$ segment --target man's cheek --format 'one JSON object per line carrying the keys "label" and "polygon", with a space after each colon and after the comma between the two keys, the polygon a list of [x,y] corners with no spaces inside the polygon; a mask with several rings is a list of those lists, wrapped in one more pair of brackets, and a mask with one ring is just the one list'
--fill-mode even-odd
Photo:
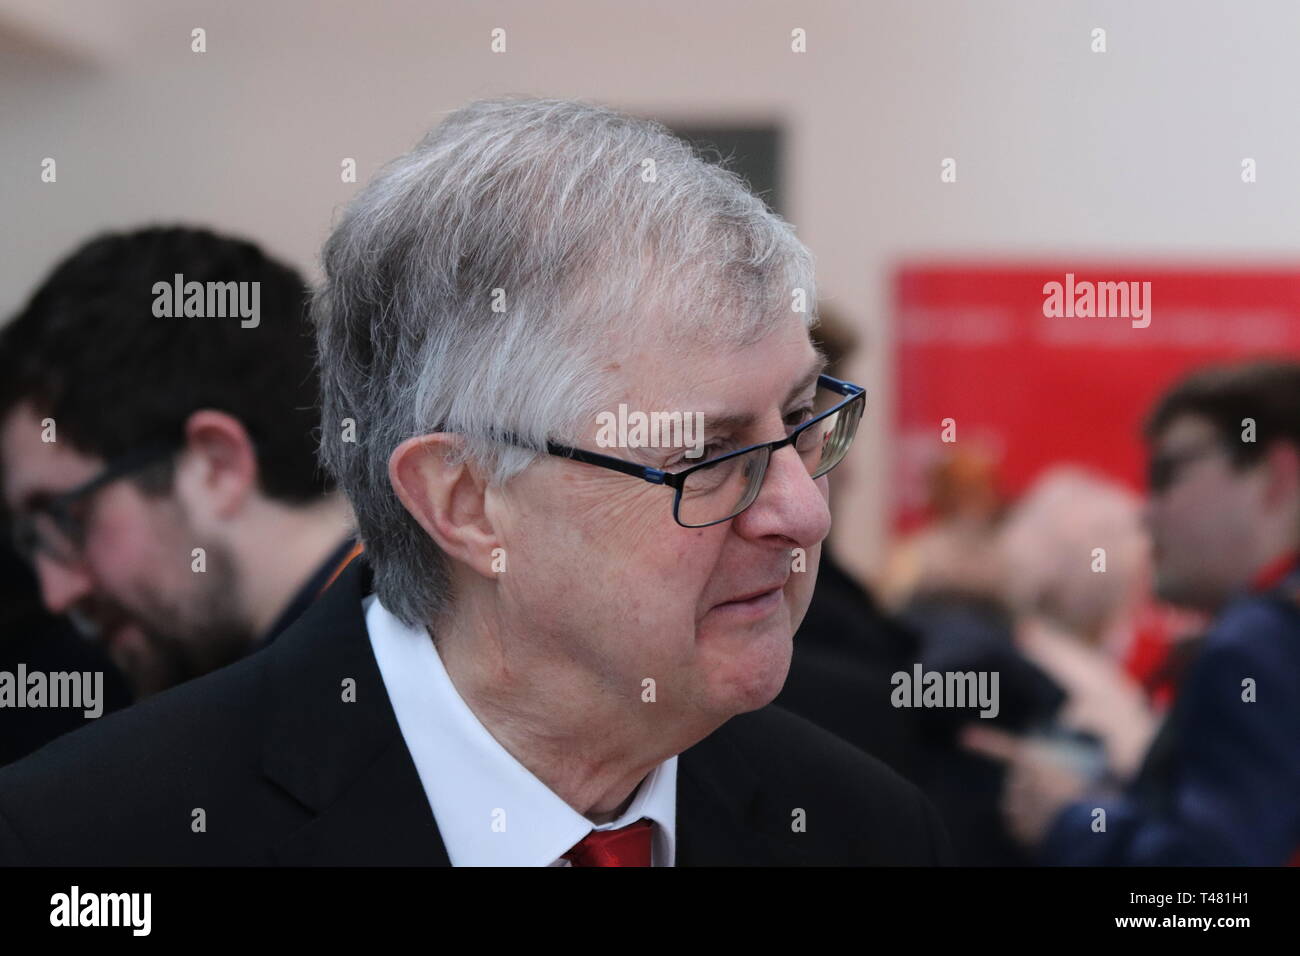
{"label": "man's cheek", "polygon": [[792,579],[801,589],[801,593],[811,594],[817,577],[820,562],[821,542],[809,548],[791,548],[787,556]]}
{"label": "man's cheek", "polygon": [[820,545],[803,553],[802,549],[793,549],[791,556],[791,573],[787,584],[786,593],[794,624],[798,626],[812,601],[820,560]]}
{"label": "man's cheek", "polygon": [[170,549],[147,532],[129,522],[110,518],[95,525],[86,550],[87,561],[94,567],[99,579],[115,590],[122,585],[135,580],[159,582],[175,578],[167,564],[172,563],[189,571],[191,559],[190,548],[182,549],[183,542]]}
{"label": "man's cheek", "polygon": [[138,618],[137,609],[144,605],[144,596],[165,593],[170,576],[165,576],[165,569],[144,567],[131,556],[110,556],[106,559],[92,561],[91,565],[95,577],[97,594],[102,598],[112,602],[132,616]]}
{"label": "man's cheek", "polygon": [[659,512],[639,495],[630,499],[611,503],[605,508],[594,511],[589,518],[589,526],[599,538],[604,549],[634,561],[646,555],[652,562],[656,555],[671,550],[670,544],[678,527],[671,517],[671,512]]}

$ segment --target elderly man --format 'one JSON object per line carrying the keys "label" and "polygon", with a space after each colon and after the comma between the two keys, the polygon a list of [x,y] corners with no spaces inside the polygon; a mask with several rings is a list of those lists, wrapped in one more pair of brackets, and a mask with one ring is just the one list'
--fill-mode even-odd
{"label": "elderly man", "polygon": [[[460,109],[357,195],[323,249],[326,280],[315,299],[323,394],[322,455],[354,507],[366,552],[283,639],[255,657],[61,742],[0,776],[0,856],[41,862],[412,863],[465,865],[930,864],[948,861],[948,841],[935,812],[912,785],[834,736],[768,704],[782,688],[829,524],[826,473],[844,457],[863,409],[863,389],[825,376],[798,303],[815,301],[811,257],[795,235],[730,173],[705,162],[660,126],[583,103],[506,98]],[[610,447],[597,422],[620,409],[704,422],[703,447],[631,430],[623,447]]]}

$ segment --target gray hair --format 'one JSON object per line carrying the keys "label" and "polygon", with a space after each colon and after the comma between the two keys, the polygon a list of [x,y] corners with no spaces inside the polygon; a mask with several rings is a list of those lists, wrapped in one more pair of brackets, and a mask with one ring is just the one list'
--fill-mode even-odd
{"label": "gray hair", "polygon": [[[409,625],[428,624],[451,607],[449,559],[402,506],[388,479],[391,452],[409,437],[445,430],[464,436],[454,460],[473,463],[493,484],[502,484],[531,464],[548,439],[571,443],[611,398],[617,350],[643,334],[684,349],[743,347],[791,319],[794,289],[816,303],[812,256],[789,225],[752,194],[736,173],[710,162],[660,124],[580,101],[509,97],[474,102],[450,114],[409,153],[388,164],[353,198],[322,249],[324,280],[312,299],[322,384],[321,460],[351,501],[382,604]],[[516,448],[496,439],[509,430],[530,447]],[[805,326],[815,325],[815,306],[802,313]]]}

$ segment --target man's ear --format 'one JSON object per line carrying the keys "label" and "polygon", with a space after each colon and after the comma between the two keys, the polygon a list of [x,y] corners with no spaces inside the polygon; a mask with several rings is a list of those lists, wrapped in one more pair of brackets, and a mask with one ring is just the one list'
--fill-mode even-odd
{"label": "man's ear", "polygon": [[477,470],[468,463],[448,464],[448,455],[458,448],[459,437],[446,433],[435,433],[408,438],[394,450],[389,459],[390,483],[403,505],[444,553],[489,578],[494,577],[491,566],[493,549],[499,545],[499,539],[486,510],[487,481]]}
{"label": "man's ear", "polygon": [[228,519],[240,513],[257,490],[259,472],[255,447],[242,423],[229,413],[204,408],[191,414],[184,425],[184,445],[178,462],[174,484],[176,495],[191,516],[201,524],[206,519]]}

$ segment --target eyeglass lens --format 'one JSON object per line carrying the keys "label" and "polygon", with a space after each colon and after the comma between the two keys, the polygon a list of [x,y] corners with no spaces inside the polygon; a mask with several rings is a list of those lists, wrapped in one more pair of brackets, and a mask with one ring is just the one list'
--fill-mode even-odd
{"label": "eyeglass lens", "polygon": [[[757,498],[770,457],[769,447],[760,447],[746,454],[733,457],[690,473],[684,482],[677,507],[678,522],[689,527],[698,527],[719,522],[740,513]],[[850,445],[863,410],[863,402],[857,399],[799,434],[794,445],[810,476],[816,478],[825,474],[843,459]],[[819,387],[812,412],[806,417],[813,418],[844,400],[844,395]]]}

